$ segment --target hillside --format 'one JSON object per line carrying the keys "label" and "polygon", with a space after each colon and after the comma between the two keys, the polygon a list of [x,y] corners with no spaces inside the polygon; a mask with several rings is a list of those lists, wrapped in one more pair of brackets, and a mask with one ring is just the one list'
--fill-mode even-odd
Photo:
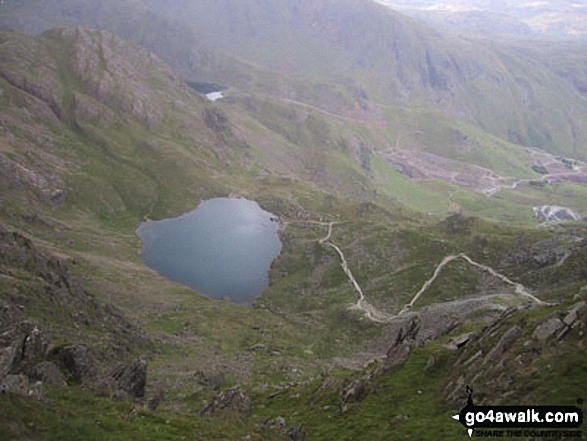
{"label": "hillside", "polygon": [[[461,435],[462,428],[449,417],[461,407],[464,383],[470,382],[485,403],[574,404],[585,377],[583,349],[586,246],[584,221],[536,228],[528,204],[545,196],[583,203],[584,186],[571,182],[524,188],[490,198],[477,191],[435,180],[433,185],[411,180],[382,159],[381,146],[394,147],[399,133],[423,155],[442,140],[443,154],[454,157],[463,145],[470,153],[460,159],[482,163],[500,172],[540,175],[531,169],[533,155],[461,121],[448,120],[440,111],[393,109],[363,120],[329,113],[302,102],[234,92],[216,104],[199,95],[155,55],[107,32],[77,28],[52,30],[34,37],[10,30],[0,32],[0,305],[0,383],[1,435],[8,439],[229,439],[356,439],[364,434],[375,439]],[[168,218],[193,209],[202,199],[228,195],[249,197],[279,217],[283,250],[270,271],[270,287],[250,308],[213,300],[155,274],[138,259],[140,244],[135,231],[141,220]],[[486,361],[479,366],[465,363],[480,350]],[[450,204],[462,204],[462,213],[450,213]],[[554,159],[544,167],[565,167]],[[348,273],[364,293],[361,299]],[[493,155],[481,154],[493,145]],[[495,383],[482,378],[495,375]]]}
{"label": "hillside", "polygon": [[[453,37],[439,33],[386,7],[364,0],[327,1],[323,2],[274,0],[270,2],[239,1],[187,2],[124,2],[113,8],[106,2],[92,2],[91,8],[80,0],[60,2],[59,7],[46,10],[42,2],[28,0],[24,2],[5,2],[3,24],[34,32],[54,26],[71,25],[93,26],[106,29],[156,52],[187,80],[215,82],[247,92],[262,92],[307,103],[338,114],[385,105],[440,109],[452,117],[457,116],[499,137],[521,145],[543,148],[552,153],[585,159],[585,123],[581,117],[587,111],[582,86],[572,79],[582,76],[584,62],[567,64],[564,75],[548,62],[548,56],[536,51],[539,46],[529,41],[523,50],[509,44]],[[584,53],[584,44],[578,42],[572,53]],[[137,26],[125,26],[129,21]]]}

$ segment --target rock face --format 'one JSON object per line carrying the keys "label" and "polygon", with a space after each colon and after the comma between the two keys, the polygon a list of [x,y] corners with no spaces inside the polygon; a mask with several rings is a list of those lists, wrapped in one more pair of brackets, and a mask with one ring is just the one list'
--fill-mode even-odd
{"label": "rock face", "polygon": [[233,387],[220,392],[208,403],[200,413],[202,415],[208,416],[219,411],[227,410],[249,415],[251,408],[251,399],[237,387]]}

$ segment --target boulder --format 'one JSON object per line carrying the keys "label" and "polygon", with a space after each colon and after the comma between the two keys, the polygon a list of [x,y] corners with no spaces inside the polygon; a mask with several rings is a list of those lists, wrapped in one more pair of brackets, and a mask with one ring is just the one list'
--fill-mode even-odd
{"label": "boulder", "polygon": [[116,382],[117,389],[123,391],[133,398],[142,398],[145,396],[145,392],[147,377],[147,362],[143,356],[134,361],[128,366],[116,369],[113,373],[112,376]]}
{"label": "boulder", "polygon": [[51,362],[45,361],[35,365],[31,371],[29,377],[35,380],[41,381],[46,384],[63,386],[67,386],[66,378],[57,366]]}
{"label": "boulder", "polygon": [[580,316],[580,310],[584,308],[586,304],[585,300],[580,302],[574,305],[567,311],[567,315],[566,316],[563,320],[564,324],[568,326],[572,326]]}
{"label": "boulder", "polygon": [[0,379],[4,377],[9,374],[12,368],[15,358],[17,351],[14,346],[8,346],[6,347],[0,348]]}
{"label": "boulder", "polygon": [[306,438],[306,433],[301,424],[299,424],[295,426],[288,430],[287,434],[292,441],[304,441]]}
{"label": "boulder", "polygon": [[31,367],[36,363],[45,359],[47,350],[47,344],[40,329],[35,325],[29,322],[22,322],[15,325],[11,328],[0,335],[0,378],[9,373],[18,374],[23,373],[27,374]]}
{"label": "boulder", "polygon": [[558,318],[554,317],[542,323],[537,327],[533,333],[532,337],[539,341],[544,341],[548,339],[554,335],[558,331],[565,326],[563,322]]}
{"label": "boulder", "polygon": [[448,349],[453,350],[457,350],[461,348],[466,345],[469,341],[471,337],[472,333],[468,332],[451,338],[447,346]]}
{"label": "boulder", "polygon": [[30,330],[28,331],[24,340],[22,347],[21,359],[23,364],[31,363],[42,359],[46,356],[47,344],[40,329],[36,325]]}
{"label": "boulder", "polygon": [[86,346],[82,345],[74,345],[61,348],[56,351],[56,361],[59,367],[68,371],[71,379],[85,383],[95,379],[97,375],[97,370],[96,363],[93,356]]}
{"label": "boulder", "polygon": [[278,417],[264,421],[264,425],[267,427],[272,430],[275,430],[280,432],[285,433],[286,429],[286,419],[282,417]]}
{"label": "boulder", "polygon": [[23,373],[18,375],[9,375],[2,379],[0,383],[0,393],[12,393],[32,397],[37,399],[41,399],[43,395],[42,386],[42,382],[36,382],[30,385],[29,379]]}

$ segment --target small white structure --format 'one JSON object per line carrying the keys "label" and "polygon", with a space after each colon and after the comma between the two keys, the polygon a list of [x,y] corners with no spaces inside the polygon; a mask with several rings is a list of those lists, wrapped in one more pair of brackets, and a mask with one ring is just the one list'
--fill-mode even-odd
{"label": "small white structure", "polygon": [[206,96],[209,100],[214,102],[215,101],[219,99],[224,98],[221,91],[215,91],[217,92],[213,92],[206,94]]}

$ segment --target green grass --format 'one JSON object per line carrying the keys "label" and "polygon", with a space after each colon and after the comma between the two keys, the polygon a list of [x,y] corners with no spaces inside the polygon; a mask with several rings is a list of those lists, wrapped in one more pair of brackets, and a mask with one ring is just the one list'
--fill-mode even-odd
{"label": "green grass", "polygon": [[46,394],[47,401],[40,401],[8,394],[0,395],[0,407],[3,417],[0,423],[0,439],[5,440],[29,439],[60,440],[138,440],[211,440],[237,440],[249,435],[255,440],[283,439],[261,427],[261,425],[240,415],[227,413],[211,418],[202,417],[197,413],[182,413],[166,411],[154,413],[135,405],[129,400],[113,399],[106,395],[73,388],[67,389],[47,389]]}
{"label": "green grass", "polygon": [[449,202],[447,195],[432,190],[403,176],[390,165],[384,158],[377,154],[374,154],[371,160],[376,184],[381,191],[386,195],[396,200],[414,210],[426,213],[429,212],[439,214],[448,212]]}

